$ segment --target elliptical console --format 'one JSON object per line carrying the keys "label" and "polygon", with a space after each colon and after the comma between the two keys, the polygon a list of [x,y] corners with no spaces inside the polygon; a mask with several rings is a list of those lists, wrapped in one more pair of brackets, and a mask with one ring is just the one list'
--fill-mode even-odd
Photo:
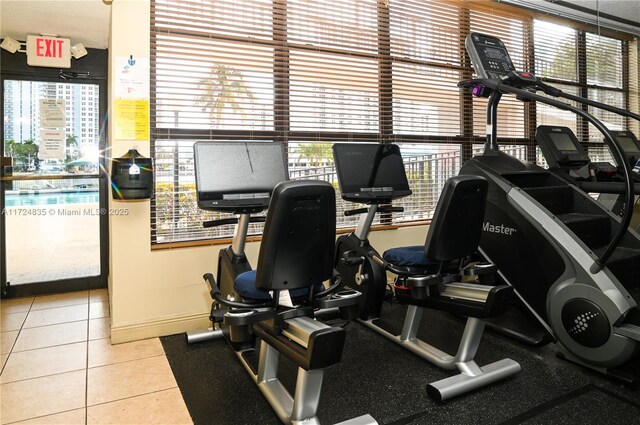
{"label": "elliptical console", "polygon": [[475,67],[476,72],[480,78],[499,78],[512,71],[516,70],[503,42],[496,37],[486,35],[478,33],[472,33],[465,39],[465,47]]}

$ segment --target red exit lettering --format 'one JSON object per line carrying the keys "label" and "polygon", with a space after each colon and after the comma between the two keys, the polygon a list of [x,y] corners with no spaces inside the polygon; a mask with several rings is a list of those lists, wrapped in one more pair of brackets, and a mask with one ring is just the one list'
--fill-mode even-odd
{"label": "red exit lettering", "polygon": [[38,38],[36,40],[36,55],[40,57],[61,58],[63,57],[63,51],[62,47],[64,42],[63,40],[52,39]]}

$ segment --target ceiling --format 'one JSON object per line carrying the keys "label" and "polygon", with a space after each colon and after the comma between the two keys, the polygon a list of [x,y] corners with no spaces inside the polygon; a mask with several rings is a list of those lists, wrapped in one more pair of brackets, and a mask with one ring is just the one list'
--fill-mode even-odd
{"label": "ceiling", "polygon": [[[573,20],[585,22],[596,25],[640,36],[640,2],[637,0],[493,0],[500,2],[508,3],[513,5],[535,10],[555,16],[563,16]],[[611,15],[614,19],[608,19],[595,13],[596,11],[605,15]],[[580,9],[590,9],[590,13]],[[616,17],[623,21],[615,20]]]}
{"label": "ceiling", "polygon": [[[18,40],[25,40],[27,34],[53,34],[71,39],[72,43],[81,42],[87,47],[105,49],[108,45],[111,0],[0,0],[0,38],[8,36]],[[534,9],[554,15],[565,14],[579,20],[595,22],[595,15],[578,11],[562,6],[562,4],[572,4],[615,16],[636,23],[635,25],[623,24],[600,18],[600,24],[604,27],[617,26],[619,30],[640,35],[640,8],[636,0],[494,0]]]}
{"label": "ceiling", "polygon": [[95,0],[0,0],[0,38],[9,37],[23,41],[28,34],[51,34],[71,39],[72,44],[79,42],[83,43],[85,47],[104,49],[108,47],[110,15],[111,9],[110,5],[111,1]]}

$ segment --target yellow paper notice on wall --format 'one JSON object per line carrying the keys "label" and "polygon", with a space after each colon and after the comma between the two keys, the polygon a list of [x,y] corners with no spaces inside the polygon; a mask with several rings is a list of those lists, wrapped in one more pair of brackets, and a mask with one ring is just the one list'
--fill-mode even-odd
{"label": "yellow paper notice on wall", "polygon": [[149,140],[149,100],[144,100],[115,99],[114,123],[115,127],[115,139],[134,140]]}

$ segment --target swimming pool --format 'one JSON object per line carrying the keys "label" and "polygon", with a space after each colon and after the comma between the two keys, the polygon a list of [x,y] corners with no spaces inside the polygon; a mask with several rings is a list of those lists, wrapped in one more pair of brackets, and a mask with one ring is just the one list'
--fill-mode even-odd
{"label": "swimming pool", "polygon": [[55,192],[18,194],[16,193],[7,193],[5,199],[5,207],[11,207],[27,206],[50,205],[85,204],[93,203],[96,204],[99,202],[99,191],[83,191],[81,192]]}

